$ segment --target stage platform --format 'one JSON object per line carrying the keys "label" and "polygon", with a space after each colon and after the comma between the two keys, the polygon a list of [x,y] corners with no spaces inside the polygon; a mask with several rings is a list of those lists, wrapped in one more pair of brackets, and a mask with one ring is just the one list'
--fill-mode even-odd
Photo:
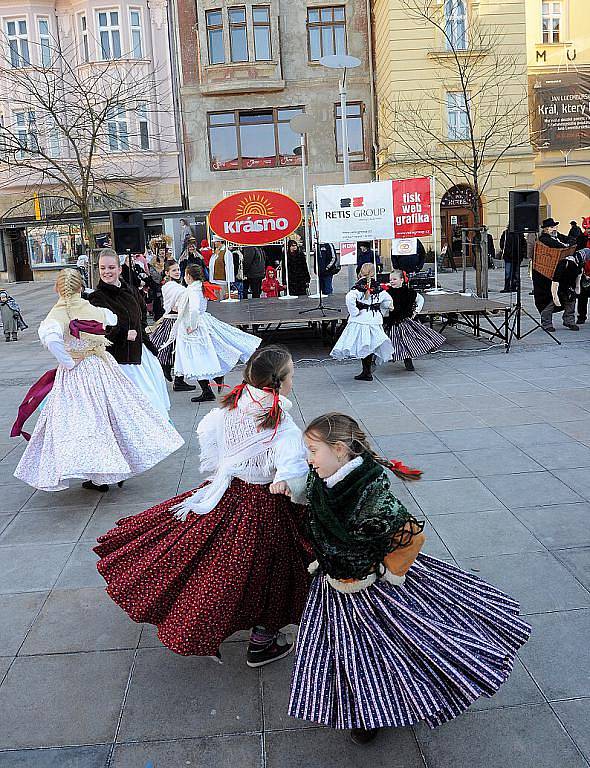
{"label": "stage platform", "polygon": [[[346,322],[348,316],[345,304],[345,294],[339,293],[323,298],[325,309],[318,308],[319,300],[308,297],[299,297],[287,300],[262,298],[243,300],[235,303],[209,302],[208,309],[213,315],[231,325],[260,334],[289,328],[310,327],[320,331],[323,335],[336,336]],[[504,302],[467,296],[452,291],[434,295],[424,292],[425,303],[420,316],[425,319],[434,327],[443,331],[448,325],[467,328],[477,337],[483,335],[501,340],[508,346],[510,307]]]}

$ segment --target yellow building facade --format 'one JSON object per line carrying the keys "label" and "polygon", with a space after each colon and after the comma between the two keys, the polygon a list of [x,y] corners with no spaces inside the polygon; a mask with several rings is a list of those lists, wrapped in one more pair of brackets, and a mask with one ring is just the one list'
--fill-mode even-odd
{"label": "yellow building facade", "polygon": [[536,149],[534,177],[535,185],[541,192],[542,214],[550,215],[560,222],[560,231],[567,231],[571,220],[581,221],[582,217],[590,217],[590,5],[588,0],[526,0],[527,28],[527,55],[529,74],[533,139]]}
{"label": "yellow building facade", "polygon": [[[378,153],[377,174],[380,179],[397,178],[419,175],[436,175],[436,207],[440,209],[439,245],[449,244],[462,226],[473,226],[475,202],[471,169],[477,166],[481,194],[480,218],[497,242],[508,221],[508,190],[534,187],[534,154],[529,135],[526,8],[525,0],[374,0],[372,4],[375,81],[378,121]],[[485,161],[470,162],[474,152],[484,155]],[[430,18],[417,13],[421,8]],[[471,109],[465,110],[466,98]],[[494,122],[500,127],[495,133]]]}

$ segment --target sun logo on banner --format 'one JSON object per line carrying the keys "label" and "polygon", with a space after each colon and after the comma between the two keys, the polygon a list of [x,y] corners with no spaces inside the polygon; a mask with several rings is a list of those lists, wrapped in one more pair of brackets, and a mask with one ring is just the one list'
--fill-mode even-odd
{"label": "sun logo on banner", "polygon": [[236,218],[238,219],[250,216],[257,216],[272,217],[274,213],[273,207],[267,198],[261,195],[250,195],[243,200],[239,205],[236,212]]}

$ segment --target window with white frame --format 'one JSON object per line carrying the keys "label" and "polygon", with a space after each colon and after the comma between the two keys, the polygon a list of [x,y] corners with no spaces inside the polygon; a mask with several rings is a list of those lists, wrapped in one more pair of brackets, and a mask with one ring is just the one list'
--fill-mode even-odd
{"label": "window with white frame", "polygon": [[447,50],[466,50],[468,46],[467,33],[467,6],[465,0],[445,0],[445,22],[446,44]]}
{"label": "window with white frame", "polygon": [[141,11],[138,9],[130,9],[130,19],[131,41],[132,46],[131,48],[132,58],[139,59],[143,58],[142,34],[141,17]]}
{"label": "window with white frame", "polygon": [[97,13],[98,29],[102,60],[116,59],[121,58],[121,43],[119,11],[100,11]]}
{"label": "window with white frame", "polygon": [[129,150],[129,130],[127,114],[126,110],[122,107],[113,107],[109,112],[107,119],[107,127],[108,149],[113,152],[124,151]]}
{"label": "window with white frame", "polygon": [[79,16],[80,51],[80,58],[83,63],[88,63],[90,59],[89,44],[89,38],[87,16],[84,14]]}
{"label": "window with white frame", "polygon": [[49,19],[45,18],[39,18],[38,20],[39,43],[40,47],[40,62],[42,67],[51,67],[51,46],[50,42]]}
{"label": "window with white frame", "polygon": [[447,110],[448,132],[448,139],[460,141],[469,139],[469,126],[467,106],[465,96],[463,92],[449,92],[447,95]]}
{"label": "window with white frame", "polygon": [[558,0],[552,0],[547,2],[542,2],[542,42],[548,44],[561,42],[562,34],[562,2]]}
{"label": "window with white frame", "polygon": [[146,104],[139,104],[137,108],[137,115],[139,139],[139,146],[141,150],[149,150],[150,146],[149,123],[148,119],[147,106]]}
{"label": "window with white frame", "polygon": [[61,153],[61,142],[60,129],[52,115],[47,115],[45,122],[46,140],[46,151],[49,157],[54,158],[60,157]]}
{"label": "window with white frame", "polygon": [[17,159],[23,159],[27,151],[37,151],[39,147],[35,111],[20,111],[13,114],[16,127],[16,135],[20,148],[17,154]]}
{"label": "window with white frame", "polygon": [[8,42],[11,67],[16,68],[24,67],[30,65],[29,45],[27,26],[27,21],[23,19],[21,20],[8,20],[5,27]]}

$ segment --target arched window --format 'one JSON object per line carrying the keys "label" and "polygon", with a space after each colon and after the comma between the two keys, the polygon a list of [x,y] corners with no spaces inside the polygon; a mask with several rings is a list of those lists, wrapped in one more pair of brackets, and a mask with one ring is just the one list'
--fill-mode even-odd
{"label": "arched window", "polygon": [[467,49],[468,42],[467,37],[467,9],[465,0],[445,0],[445,14],[446,46],[447,50],[463,50]]}

